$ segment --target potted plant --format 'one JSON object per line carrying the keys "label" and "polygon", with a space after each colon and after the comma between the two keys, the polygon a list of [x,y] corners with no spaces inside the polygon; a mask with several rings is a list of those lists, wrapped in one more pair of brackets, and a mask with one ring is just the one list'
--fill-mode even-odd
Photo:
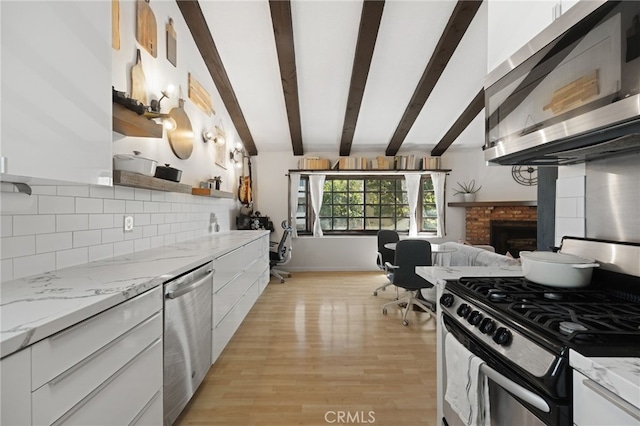
{"label": "potted plant", "polygon": [[476,188],[476,183],[474,179],[469,182],[457,182],[459,189],[457,189],[454,195],[462,194],[465,202],[471,202],[475,201],[476,194],[482,187],[482,185]]}

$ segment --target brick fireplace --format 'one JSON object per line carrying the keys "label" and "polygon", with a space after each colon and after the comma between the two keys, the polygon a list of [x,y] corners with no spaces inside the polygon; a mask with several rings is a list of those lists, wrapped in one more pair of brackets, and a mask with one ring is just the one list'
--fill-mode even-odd
{"label": "brick fireplace", "polygon": [[496,248],[496,252],[504,254],[508,251],[516,258],[520,250],[536,250],[537,222],[537,206],[510,206],[490,205],[487,201],[478,206],[466,206],[466,241],[472,244],[490,244]]}

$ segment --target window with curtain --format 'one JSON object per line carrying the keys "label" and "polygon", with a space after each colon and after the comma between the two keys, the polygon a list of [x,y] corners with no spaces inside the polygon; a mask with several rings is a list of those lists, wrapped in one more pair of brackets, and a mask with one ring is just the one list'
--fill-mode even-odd
{"label": "window with curtain", "polygon": [[[327,175],[324,183],[322,207],[320,211],[321,227],[324,235],[375,235],[379,229],[392,229],[401,232],[409,232],[409,208],[406,182],[403,176]],[[436,234],[438,216],[432,179],[429,175],[421,176],[417,210],[418,232]],[[309,190],[309,176],[301,176],[298,191],[296,218],[297,235],[311,235],[313,231],[313,212]]]}

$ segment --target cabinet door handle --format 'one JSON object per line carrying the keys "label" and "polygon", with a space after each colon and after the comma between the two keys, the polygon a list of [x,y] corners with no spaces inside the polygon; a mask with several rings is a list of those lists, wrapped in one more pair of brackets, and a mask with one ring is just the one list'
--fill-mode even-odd
{"label": "cabinet door handle", "polygon": [[607,400],[617,407],[624,411],[631,416],[636,420],[640,421],[640,409],[639,409],[604,387],[589,379],[584,379],[583,384],[588,388]]}
{"label": "cabinet door handle", "polygon": [[179,286],[173,290],[167,291],[165,297],[169,299],[174,299],[186,294],[207,283],[215,271],[213,269],[209,269],[206,275],[200,279],[194,282],[188,283],[187,281],[186,285]]}

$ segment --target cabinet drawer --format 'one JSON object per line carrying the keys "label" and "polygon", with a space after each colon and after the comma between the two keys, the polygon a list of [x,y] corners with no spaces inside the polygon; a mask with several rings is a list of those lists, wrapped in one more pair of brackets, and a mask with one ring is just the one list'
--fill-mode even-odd
{"label": "cabinet drawer", "polygon": [[270,278],[270,271],[268,267],[258,279],[259,283],[259,290],[261,295],[264,290],[265,290],[267,285],[269,284]]}
{"label": "cabinet drawer", "polygon": [[232,281],[228,283],[223,287],[213,294],[213,326],[215,327],[229,312],[237,303],[252,282],[248,280],[246,274],[241,274]]}
{"label": "cabinet drawer", "polygon": [[54,378],[149,317],[162,308],[162,286],[159,286],[93,317],[37,343],[32,346],[32,391],[37,389]]}
{"label": "cabinet drawer", "polygon": [[255,282],[262,274],[265,269],[268,269],[269,265],[268,262],[263,259],[257,259],[245,272],[248,281],[251,283]]}
{"label": "cabinet drawer", "polygon": [[243,247],[240,247],[215,259],[214,262],[214,267],[215,271],[213,289],[214,293],[243,271],[243,265],[254,260],[252,259],[248,259],[244,257]]}
{"label": "cabinet drawer", "polygon": [[[159,311],[152,317],[132,329],[71,368],[34,392],[32,399],[34,424],[50,424],[70,409],[99,386],[162,335],[163,327],[162,316]],[[162,370],[157,371],[158,375]]]}
{"label": "cabinet drawer", "polygon": [[126,425],[132,422],[145,406],[162,387],[162,339],[158,338],[156,341],[89,395],[62,417],[55,424],[86,426],[93,425]]}
{"label": "cabinet drawer", "polygon": [[[245,259],[249,260],[253,260],[261,257],[263,253],[262,243],[262,239],[258,239],[251,242],[245,245],[243,249],[244,253]],[[249,262],[245,262],[245,264],[247,263]]]}
{"label": "cabinet drawer", "polygon": [[162,391],[159,390],[145,406],[136,418],[131,422],[131,426],[157,426],[163,424],[163,396]]}
{"label": "cabinet drawer", "polygon": [[10,355],[0,360],[0,425],[10,425],[15,426],[32,424],[31,409],[31,399],[30,378],[31,368],[30,364],[31,360],[31,348],[29,347]]}
{"label": "cabinet drawer", "polygon": [[605,425],[630,426],[640,424],[640,409],[639,409],[580,373],[574,369],[573,374],[574,400],[573,407],[574,424],[578,426],[601,426]]}

